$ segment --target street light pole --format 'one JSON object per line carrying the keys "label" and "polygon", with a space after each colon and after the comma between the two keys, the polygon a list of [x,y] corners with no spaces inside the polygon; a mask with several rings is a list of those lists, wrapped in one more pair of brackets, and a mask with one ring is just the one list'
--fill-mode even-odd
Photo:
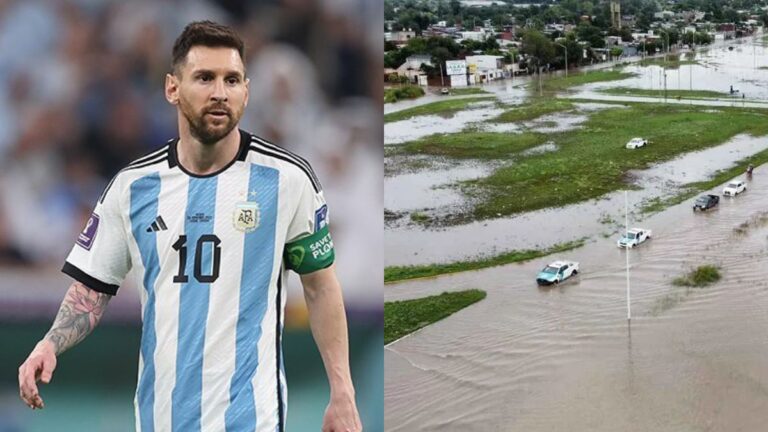
{"label": "street light pole", "polygon": [[569,77],[568,76],[568,64],[567,47],[566,45],[557,43],[558,42],[554,42],[554,44],[560,46],[564,48],[565,52],[565,78]]}

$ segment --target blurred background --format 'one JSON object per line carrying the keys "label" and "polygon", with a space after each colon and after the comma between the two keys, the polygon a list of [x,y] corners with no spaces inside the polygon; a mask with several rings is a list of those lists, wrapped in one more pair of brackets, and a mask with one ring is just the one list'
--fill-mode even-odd
{"label": "blurred background", "polygon": [[[140,336],[140,309],[135,281],[130,277],[112,301],[99,327],[84,342],[61,356],[53,382],[41,390],[47,408],[32,412],[18,398],[17,368],[50,325],[71,279],[58,271],[106,183],[123,165],[176,137],[176,112],[163,97],[163,79],[169,68],[172,43],[189,21],[209,19],[233,26],[246,42],[247,74],[251,81],[250,102],[240,126],[308,158],[324,186],[337,253],[337,267],[344,291],[349,320],[351,365],[365,431],[383,431],[382,288],[383,189],[381,87],[378,79],[382,56],[383,3],[377,0],[131,0],[0,0],[0,325],[0,432],[35,431],[130,431],[134,429],[133,406]],[[284,338],[285,359],[289,385],[288,431],[318,431],[328,398],[327,379],[310,332],[299,280],[292,274]]]}

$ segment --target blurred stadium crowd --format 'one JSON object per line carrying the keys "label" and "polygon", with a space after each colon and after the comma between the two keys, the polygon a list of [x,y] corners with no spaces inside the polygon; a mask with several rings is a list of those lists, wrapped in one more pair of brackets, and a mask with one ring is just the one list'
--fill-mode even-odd
{"label": "blurred stadium crowd", "polygon": [[[298,153],[310,161],[323,184],[330,211],[340,277],[349,307],[382,308],[382,164],[381,87],[377,80],[381,57],[381,3],[376,0],[273,0],[258,1],[148,0],[0,0],[0,233],[0,273],[28,274],[60,267],[107,181],[124,165],[177,136],[175,110],[163,97],[164,75],[169,71],[172,42],[190,21],[208,19],[232,25],[246,41],[247,74],[250,79],[250,99],[241,127]],[[52,287],[60,298],[66,286]]]}

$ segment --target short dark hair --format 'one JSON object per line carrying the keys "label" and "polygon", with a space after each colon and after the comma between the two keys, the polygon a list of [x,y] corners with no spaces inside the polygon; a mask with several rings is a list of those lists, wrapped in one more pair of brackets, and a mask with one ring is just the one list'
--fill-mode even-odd
{"label": "short dark hair", "polygon": [[186,61],[187,54],[193,46],[219,47],[224,47],[236,49],[245,65],[244,43],[234,30],[230,27],[206,20],[193,22],[187,25],[174,43],[172,53],[172,61],[171,65],[173,73],[178,72],[178,67]]}

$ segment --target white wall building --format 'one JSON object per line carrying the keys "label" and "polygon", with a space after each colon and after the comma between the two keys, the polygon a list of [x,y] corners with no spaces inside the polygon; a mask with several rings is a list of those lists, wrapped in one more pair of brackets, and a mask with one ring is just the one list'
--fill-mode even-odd
{"label": "white wall building", "polygon": [[466,60],[470,75],[475,77],[475,82],[482,82],[491,81],[503,77],[503,57],[490,55],[477,55],[475,56],[467,56]]}

